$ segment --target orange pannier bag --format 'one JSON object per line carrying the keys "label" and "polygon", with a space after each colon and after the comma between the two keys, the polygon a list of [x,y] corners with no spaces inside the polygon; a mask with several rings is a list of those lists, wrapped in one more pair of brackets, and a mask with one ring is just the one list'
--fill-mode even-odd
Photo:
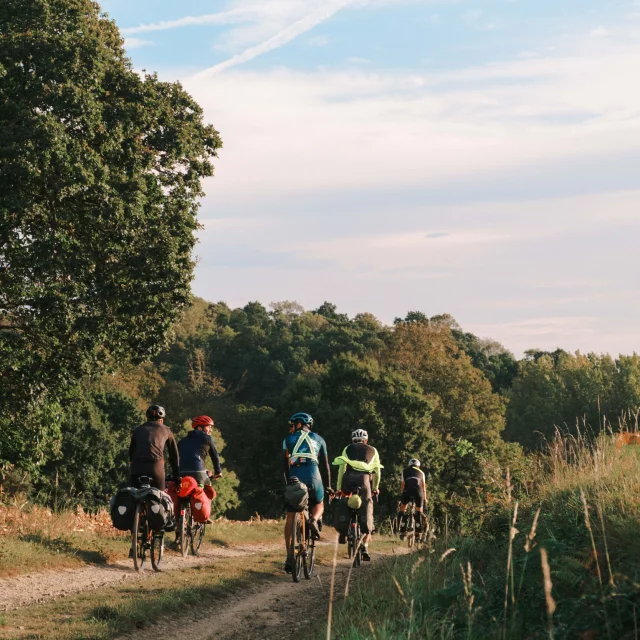
{"label": "orange pannier bag", "polygon": [[204,487],[204,491],[207,497],[212,500],[216,498],[217,494],[214,488],[210,485],[205,485]]}
{"label": "orange pannier bag", "polygon": [[190,497],[191,507],[191,512],[194,520],[201,523],[206,521],[210,517],[211,511],[211,501],[205,492],[205,488],[197,487],[196,491],[193,492]]}
{"label": "orange pannier bag", "polygon": [[181,481],[181,486],[180,490],[179,495],[182,498],[188,497],[195,491],[199,488],[197,482],[194,477],[188,476],[184,476]]}

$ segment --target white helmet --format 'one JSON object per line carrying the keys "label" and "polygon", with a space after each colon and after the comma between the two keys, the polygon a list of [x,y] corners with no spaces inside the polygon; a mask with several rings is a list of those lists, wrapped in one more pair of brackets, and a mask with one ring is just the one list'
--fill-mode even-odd
{"label": "white helmet", "polygon": [[409,460],[408,466],[418,467],[419,469],[420,465],[420,461],[419,460],[414,458]]}
{"label": "white helmet", "polygon": [[351,433],[352,442],[356,443],[361,442],[368,440],[368,432],[362,429],[358,429],[354,431]]}

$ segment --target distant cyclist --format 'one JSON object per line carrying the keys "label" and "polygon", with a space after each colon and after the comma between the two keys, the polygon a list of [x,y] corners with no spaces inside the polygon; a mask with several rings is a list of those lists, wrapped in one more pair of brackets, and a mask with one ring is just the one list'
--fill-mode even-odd
{"label": "distant cyclist", "polygon": [[[283,458],[285,477],[286,481],[293,475],[309,488],[310,529],[314,537],[318,538],[321,525],[321,520],[324,510],[324,489],[320,472],[321,467],[326,471],[327,479],[327,487],[331,488],[331,476],[326,444],[322,437],[311,431],[313,424],[313,419],[309,414],[301,412],[293,415],[289,420],[290,428],[290,433],[283,441]],[[290,554],[293,524],[295,515],[289,506],[285,526],[285,540],[287,551],[287,559],[285,563],[285,569],[289,574],[292,570]]]}
{"label": "distant cyclist", "polygon": [[192,419],[192,431],[179,441],[178,446],[180,461],[180,477],[191,476],[202,486],[211,484],[205,465],[206,459],[210,456],[213,466],[215,479],[222,477],[222,472],[218,453],[215,442],[210,434],[215,423],[209,416],[203,415]]}
{"label": "distant cyclist", "polygon": [[406,533],[407,524],[406,517],[406,511],[408,503],[413,499],[417,516],[415,522],[415,531],[417,535],[422,533],[423,508],[427,497],[426,489],[425,474],[420,468],[420,461],[414,458],[409,461],[407,468],[404,469],[401,487],[401,498],[398,515],[399,532],[402,539]]}
{"label": "distant cyclist", "polygon": [[[370,561],[368,546],[374,527],[372,495],[378,495],[382,467],[378,451],[368,444],[368,433],[362,429],[358,429],[352,432],[352,443],[345,448],[341,456],[335,459],[333,464],[339,466],[339,472],[337,484],[339,490],[346,494],[358,492],[363,502],[360,512],[361,529],[364,534],[362,544],[362,560]],[[346,538],[342,534],[339,541],[344,544]]]}
{"label": "distant cyclist", "polygon": [[164,454],[165,446],[168,452],[170,465],[175,477],[179,478],[179,457],[177,445],[171,430],[164,422],[166,415],[165,409],[158,405],[151,405],[146,412],[147,422],[135,429],[132,434],[129,451],[131,482],[134,487],[139,487],[139,480],[141,476],[148,476],[151,480],[150,485],[164,492],[165,486],[165,475]]}

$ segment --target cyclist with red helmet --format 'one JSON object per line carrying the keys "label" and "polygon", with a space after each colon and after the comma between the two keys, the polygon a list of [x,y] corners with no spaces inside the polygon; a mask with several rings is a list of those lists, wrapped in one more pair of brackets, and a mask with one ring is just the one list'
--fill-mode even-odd
{"label": "cyclist with red helmet", "polygon": [[207,457],[211,458],[214,471],[214,479],[221,478],[222,472],[218,452],[214,440],[210,434],[215,422],[208,416],[203,415],[192,419],[192,431],[178,442],[178,447],[180,458],[180,477],[191,476],[201,485],[211,484],[205,465]]}

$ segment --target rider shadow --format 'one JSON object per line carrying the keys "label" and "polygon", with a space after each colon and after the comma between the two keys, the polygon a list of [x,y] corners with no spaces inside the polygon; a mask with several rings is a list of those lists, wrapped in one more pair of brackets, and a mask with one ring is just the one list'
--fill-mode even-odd
{"label": "rider shadow", "polygon": [[60,552],[79,557],[87,563],[94,564],[107,564],[108,558],[103,552],[96,550],[83,549],[62,538],[51,539],[40,534],[31,533],[33,534],[24,534],[19,537],[25,541],[40,545],[46,549],[59,553]]}
{"label": "rider shadow", "polygon": [[222,539],[213,537],[209,539],[210,543],[214,545],[215,546],[225,548],[230,548],[230,544]]}

